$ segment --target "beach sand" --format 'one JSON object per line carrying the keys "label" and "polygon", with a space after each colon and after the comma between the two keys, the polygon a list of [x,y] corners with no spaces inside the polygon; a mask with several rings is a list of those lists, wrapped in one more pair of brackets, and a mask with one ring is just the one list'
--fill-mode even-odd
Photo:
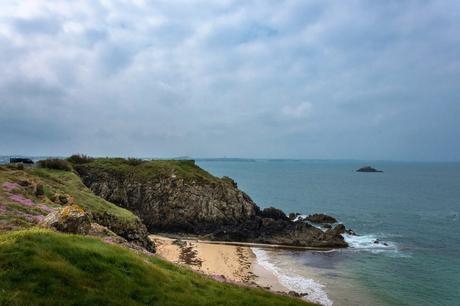
{"label": "beach sand", "polygon": [[273,274],[257,264],[256,258],[249,245],[217,244],[213,242],[207,242],[196,240],[179,240],[162,236],[154,235],[148,236],[155,242],[156,246],[157,254],[161,257],[173,263],[185,265],[196,271],[209,275],[218,280],[232,282],[252,286],[258,286],[276,292],[283,292],[287,293],[289,290],[281,285]]}

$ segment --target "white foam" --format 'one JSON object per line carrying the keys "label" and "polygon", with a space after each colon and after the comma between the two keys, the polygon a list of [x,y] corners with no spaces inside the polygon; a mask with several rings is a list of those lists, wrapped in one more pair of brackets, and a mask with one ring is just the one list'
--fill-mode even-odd
{"label": "white foam", "polygon": [[[354,236],[356,235],[343,234],[344,239],[349,245],[349,249],[353,250],[366,251],[376,254],[381,253],[393,257],[410,257],[410,255],[405,253],[401,252],[397,244],[393,242],[385,240],[382,235],[378,236],[373,234]],[[377,239],[380,243],[374,243]]]}
{"label": "white foam", "polygon": [[332,306],[333,302],[329,299],[326,293],[323,289],[325,286],[311,279],[305,278],[301,276],[296,274],[283,271],[272,263],[269,259],[267,252],[261,249],[257,248],[251,248],[257,259],[257,263],[267,270],[271,272],[276,276],[280,283],[282,285],[290,290],[295,291],[299,293],[307,293],[309,294],[303,298],[306,300],[326,306]]}

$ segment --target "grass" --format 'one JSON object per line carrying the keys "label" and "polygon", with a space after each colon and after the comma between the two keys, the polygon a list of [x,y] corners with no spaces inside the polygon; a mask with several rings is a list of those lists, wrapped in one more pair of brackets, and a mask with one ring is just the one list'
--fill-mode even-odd
{"label": "grass", "polygon": [[[94,214],[108,214],[117,220],[118,226],[122,226],[128,228],[134,228],[140,223],[139,218],[129,211],[107,201],[93,194],[81,181],[78,175],[72,172],[45,168],[26,168],[22,170],[11,169],[3,166],[0,170],[0,209],[4,213],[0,213],[0,229],[9,230],[15,228],[27,228],[34,225],[36,222],[30,220],[30,216],[37,215],[40,211],[38,205],[43,204],[53,208],[61,207],[65,203],[60,203],[58,195],[71,198],[73,199],[73,203],[77,204],[86,210]],[[21,187],[8,192],[1,187],[5,182],[14,183],[25,180],[37,184],[42,184],[45,196],[41,197],[36,196],[32,187]],[[37,207],[21,205],[10,198],[10,194],[16,194],[35,203]],[[55,201],[51,200],[55,197]]]}
{"label": "grass", "polygon": [[194,161],[190,160],[156,160],[146,161],[135,159],[113,158],[96,158],[96,159],[80,164],[73,164],[74,167],[78,172],[83,173],[86,171],[90,171],[96,173],[108,173],[112,176],[121,177],[128,177],[127,176],[136,178],[137,180],[146,181],[166,176],[174,176],[188,180],[192,180],[210,183],[217,183],[220,179],[212,175],[203,169],[196,165]]}
{"label": "grass", "polygon": [[27,173],[39,179],[44,183],[45,189],[45,194],[50,194],[54,193],[67,194],[74,198],[74,202],[88,211],[100,213],[106,212],[126,221],[130,221],[132,219],[137,219],[137,217],[129,211],[107,201],[93,194],[81,181],[78,175],[72,172],[41,168],[29,169]]}
{"label": "grass", "polygon": [[104,243],[98,239],[74,235],[62,234],[40,229],[18,231],[0,235],[0,305],[152,305],[265,305],[311,305],[297,299],[275,295],[261,289],[245,288],[217,282],[187,269],[170,264],[158,258],[135,254],[118,246]]}

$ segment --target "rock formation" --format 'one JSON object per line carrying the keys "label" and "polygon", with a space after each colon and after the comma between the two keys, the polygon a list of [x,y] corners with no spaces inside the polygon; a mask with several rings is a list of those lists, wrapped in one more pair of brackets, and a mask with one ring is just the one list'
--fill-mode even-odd
{"label": "rock formation", "polygon": [[130,210],[140,217],[150,232],[182,233],[198,235],[217,240],[231,240],[320,247],[346,247],[347,245],[340,234],[326,233],[305,222],[292,222],[280,209],[268,208],[261,211],[248,195],[237,188],[233,180],[228,178],[222,179],[217,178],[195,165],[194,161],[147,161],[133,165],[122,159],[97,159],[86,163],[74,165],[82,180],[94,193],[111,202]]}
{"label": "rock formation", "polygon": [[88,234],[91,228],[91,216],[87,213],[80,207],[74,204],[74,205],[65,206],[64,208],[56,210],[47,215],[41,224],[43,226],[55,229],[62,232],[85,235]]}
{"label": "rock formation", "polygon": [[336,223],[337,221],[335,218],[324,214],[314,214],[307,216],[305,219],[308,221],[315,223],[320,223],[318,224],[327,223],[325,224],[332,223]]}

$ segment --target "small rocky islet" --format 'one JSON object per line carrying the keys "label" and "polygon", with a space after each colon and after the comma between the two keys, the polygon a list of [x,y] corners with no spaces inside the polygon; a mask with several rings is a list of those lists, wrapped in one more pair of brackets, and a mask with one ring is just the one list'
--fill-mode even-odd
{"label": "small rocky islet", "polygon": [[370,166],[366,166],[362,167],[356,170],[356,172],[373,173],[381,173],[384,171],[380,170],[379,170]]}

